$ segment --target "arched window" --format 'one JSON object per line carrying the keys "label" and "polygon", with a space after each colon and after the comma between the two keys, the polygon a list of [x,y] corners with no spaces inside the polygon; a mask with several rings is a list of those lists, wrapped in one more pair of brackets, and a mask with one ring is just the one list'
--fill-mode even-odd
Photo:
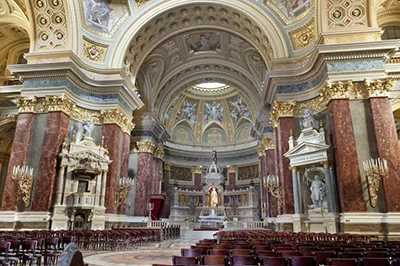
{"label": "arched window", "polygon": [[382,40],[399,39],[400,39],[400,26],[388,26],[383,28],[384,32],[382,35]]}

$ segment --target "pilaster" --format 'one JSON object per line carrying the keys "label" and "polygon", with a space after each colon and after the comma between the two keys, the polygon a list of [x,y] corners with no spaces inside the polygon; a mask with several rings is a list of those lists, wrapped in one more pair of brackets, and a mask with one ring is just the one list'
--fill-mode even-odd
{"label": "pilaster", "polygon": [[172,193],[170,185],[171,169],[172,164],[167,162],[163,164],[163,175],[164,191],[166,198],[164,203],[164,207],[161,216],[163,218],[168,218],[170,214],[170,210]]}

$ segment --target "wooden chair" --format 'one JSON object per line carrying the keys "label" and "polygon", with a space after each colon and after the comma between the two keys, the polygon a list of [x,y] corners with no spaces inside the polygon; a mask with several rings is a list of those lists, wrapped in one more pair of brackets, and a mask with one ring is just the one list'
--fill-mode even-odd
{"label": "wooden chair", "polygon": [[228,250],[224,249],[209,249],[208,251],[208,255],[219,255],[228,256],[229,254]]}
{"label": "wooden chair", "polygon": [[360,258],[359,261],[359,265],[362,266],[390,266],[391,264],[391,260],[388,258]]}
{"label": "wooden chair", "polygon": [[336,253],[338,252],[342,252],[343,250],[343,248],[341,247],[323,247],[319,249],[322,251],[335,251]]}
{"label": "wooden chair", "polygon": [[327,263],[328,265],[339,266],[358,266],[358,259],[354,258],[344,258],[346,259],[340,258],[329,258],[327,259]]}
{"label": "wooden chair", "polygon": [[338,255],[339,258],[360,258],[364,257],[364,253],[362,252],[339,252]]}
{"label": "wooden chair", "polygon": [[365,252],[366,250],[366,248],[362,248],[356,247],[358,248],[344,248],[344,252]]}
{"label": "wooden chair", "polygon": [[290,264],[292,266],[317,266],[316,261],[316,257],[308,256],[293,256],[289,258]]}
{"label": "wooden chair", "polygon": [[232,255],[231,258],[230,265],[257,265],[258,263],[258,262],[257,258],[251,255]]}
{"label": "wooden chair", "polygon": [[2,265],[18,265],[18,260],[16,259],[10,258],[9,253],[10,248],[11,244],[10,242],[6,242],[2,241],[1,243],[0,241],[0,258],[1,256],[0,263]]}
{"label": "wooden chair", "polygon": [[301,250],[303,256],[312,256],[312,252],[317,251],[320,249],[317,247],[308,246],[306,247],[302,247],[298,248]]}
{"label": "wooden chair", "polygon": [[257,251],[257,253],[256,253],[258,257],[277,257],[278,254],[276,252],[272,251],[264,250],[259,250],[261,251]]}
{"label": "wooden chair", "polygon": [[281,257],[290,258],[288,257],[295,256],[302,256],[302,252],[298,250],[281,250],[283,251],[279,251]]}
{"label": "wooden chair", "polygon": [[20,265],[26,265],[27,262],[29,262],[29,265],[33,265],[34,261],[35,262],[40,266],[41,262],[41,256],[36,253],[37,251],[37,241],[35,240],[26,240],[22,242],[19,258],[20,258]]}
{"label": "wooden chair", "polygon": [[236,255],[252,255],[253,253],[253,251],[249,249],[233,249],[229,250],[229,256]]}
{"label": "wooden chair", "polygon": [[201,264],[204,265],[228,265],[228,258],[227,256],[217,255],[206,255],[201,257]]}
{"label": "wooden chair", "polygon": [[287,258],[279,257],[259,257],[261,266],[262,265],[275,266],[287,266],[288,264],[288,260]]}
{"label": "wooden chair", "polygon": [[312,251],[312,256],[314,256],[316,257],[316,261],[317,265],[324,264],[328,263],[326,261],[327,258],[335,258],[336,256],[336,252],[334,251],[314,251],[313,253]]}
{"label": "wooden chair", "polygon": [[201,249],[181,249],[181,256],[186,257],[197,257],[199,258],[202,254],[203,250]]}
{"label": "wooden chair", "polygon": [[390,257],[390,253],[387,251],[368,251],[364,252],[365,257],[374,258],[386,258]]}
{"label": "wooden chair", "polygon": [[184,265],[189,266],[193,264],[198,264],[199,260],[198,257],[188,257],[176,256],[172,256],[172,261],[173,265]]}

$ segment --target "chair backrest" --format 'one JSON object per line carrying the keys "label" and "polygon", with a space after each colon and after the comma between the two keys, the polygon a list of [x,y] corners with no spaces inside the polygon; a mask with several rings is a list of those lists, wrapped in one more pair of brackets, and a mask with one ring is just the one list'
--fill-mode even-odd
{"label": "chair backrest", "polygon": [[10,249],[11,243],[9,242],[0,242],[0,256],[4,256],[7,257]]}
{"label": "chair backrest", "polygon": [[344,258],[346,259],[340,258],[329,258],[327,259],[327,263],[328,265],[339,266],[358,266],[358,259],[354,258]]}
{"label": "chair backrest", "polygon": [[368,251],[364,252],[365,257],[374,258],[385,258],[390,257],[390,253],[387,251]]}
{"label": "chair backrest", "polygon": [[259,257],[261,266],[262,265],[275,266],[287,266],[288,264],[288,260],[287,258],[279,257],[267,257],[261,256],[263,257]]}
{"label": "chair backrest", "polygon": [[360,258],[364,257],[364,253],[362,252],[339,252],[338,254],[339,258]]}
{"label": "chair backrest", "polygon": [[252,255],[253,251],[249,249],[231,249],[230,251],[229,249],[230,256],[235,255]]}
{"label": "chair backrest", "polygon": [[199,258],[202,254],[202,250],[200,249],[181,249],[181,256],[186,257],[197,257]]}
{"label": "chair backrest", "polygon": [[208,255],[221,255],[228,256],[229,254],[228,250],[224,249],[209,249],[208,251]]}
{"label": "chair backrest", "polygon": [[302,256],[302,252],[298,250],[283,250],[278,252],[281,254],[281,257],[290,258],[288,257],[295,256]]}
{"label": "chair backrest", "polygon": [[231,256],[231,264],[229,265],[257,265],[258,263],[257,258],[251,255],[235,255]]}
{"label": "chair backrest", "polygon": [[272,251],[264,250],[259,250],[261,251],[257,251],[257,253],[256,253],[258,257],[262,257],[260,256],[267,257],[277,257],[278,254],[276,252]]}
{"label": "chair backrest", "polygon": [[310,256],[293,256],[289,258],[291,266],[316,266],[316,257]]}
{"label": "chair backrest", "polygon": [[312,251],[312,256],[314,256],[316,257],[316,261],[317,265],[324,264],[328,263],[326,261],[327,258],[335,258],[336,256],[336,252],[334,251],[314,251],[313,253]]}
{"label": "chair backrest", "polygon": [[361,248],[357,247],[359,248],[344,248],[344,252],[362,252],[366,251],[366,248]]}
{"label": "chair backrest", "polygon": [[400,260],[396,259],[393,259],[392,262],[392,264],[390,265],[395,266],[400,266]]}
{"label": "chair backrest", "polygon": [[391,260],[388,258],[360,258],[359,261],[359,265],[362,266],[390,266],[391,264]]}
{"label": "chair backrest", "polygon": [[227,256],[219,255],[206,255],[201,257],[201,264],[204,265],[218,265],[222,264],[223,265],[227,265],[228,263],[228,258]]}
{"label": "chair backrest", "polygon": [[266,250],[271,250],[273,249],[269,246],[267,245],[254,245],[253,248],[255,251]]}
{"label": "chair backrest", "polygon": [[305,256],[311,256],[313,251],[318,251],[319,249],[318,247],[314,247],[309,246],[305,247],[302,247],[298,248],[302,251],[302,255]]}
{"label": "chair backrest", "polygon": [[194,264],[198,264],[199,259],[197,258],[199,257],[188,257],[176,256],[172,256],[172,261],[173,265],[179,265],[177,264],[185,265],[190,266],[188,265]]}

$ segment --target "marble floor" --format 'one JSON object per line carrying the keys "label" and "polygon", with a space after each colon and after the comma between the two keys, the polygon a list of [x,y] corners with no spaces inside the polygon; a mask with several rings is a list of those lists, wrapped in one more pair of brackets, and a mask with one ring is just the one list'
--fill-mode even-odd
{"label": "marble floor", "polygon": [[131,251],[115,252],[104,252],[102,253],[98,252],[94,254],[91,252],[83,251],[84,262],[89,264],[91,266],[98,266],[103,265],[107,266],[112,265],[128,266],[141,265],[164,264],[172,264],[171,256],[175,255],[180,256],[180,248],[188,248],[197,242],[202,239],[211,239],[216,231],[198,231],[186,230],[181,232],[181,238],[174,240],[167,240],[162,242],[140,247],[137,249]]}

